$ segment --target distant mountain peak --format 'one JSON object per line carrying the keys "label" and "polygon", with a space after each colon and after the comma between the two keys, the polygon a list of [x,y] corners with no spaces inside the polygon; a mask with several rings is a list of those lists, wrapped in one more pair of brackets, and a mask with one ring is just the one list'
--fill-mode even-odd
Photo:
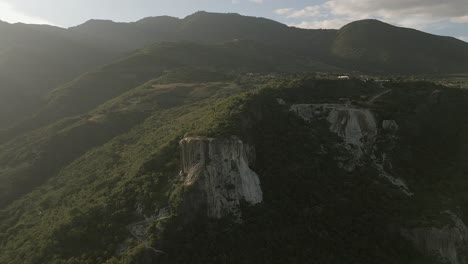
{"label": "distant mountain peak", "polygon": [[170,16],[150,16],[152,17],[147,17],[137,21],[136,23],[145,24],[157,23],[166,22],[166,21],[168,22],[179,21],[180,19],[176,17]]}
{"label": "distant mountain peak", "polygon": [[112,20],[106,19],[91,19],[82,24],[96,24],[101,23],[99,24],[108,23],[117,23]]}
{"label": "distant mountain peak", "polygon": [[367,27],[365,28],[374,27],[397,27],[395,26],[377,19],[362,19],[364,20],[360,20],[352,22],[351,22],[345,25],[340,29],[343,29],[353,27]]}

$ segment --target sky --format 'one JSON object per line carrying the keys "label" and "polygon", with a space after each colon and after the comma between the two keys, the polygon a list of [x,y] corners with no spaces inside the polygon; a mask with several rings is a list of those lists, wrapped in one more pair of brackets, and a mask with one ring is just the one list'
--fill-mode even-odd
{"label": "sky", "polygon": [[468,0],[0,0],[0,20],[12,23],[21,22],[25,23],[48,24],[64,27],[76,26],[90,19],[107,19],[124,22],[134,21],[150,16],[168,15],[182,18],[197,11],[224,12],[229,12],[269,18],[293,26],[305,28],[338,28],[352,21],[361,19],[374,18],[396,25],[414,28],[435,34],[451,36],[468,41]]}

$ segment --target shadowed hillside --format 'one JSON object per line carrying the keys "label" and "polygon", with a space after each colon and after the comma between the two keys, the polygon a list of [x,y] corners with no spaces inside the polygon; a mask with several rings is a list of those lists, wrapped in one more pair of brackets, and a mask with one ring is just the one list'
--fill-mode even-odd
{"label": "shadowed hillside", "polygon": [[[375,21],[363,21],[349,24],[340,30],[309,30],[290,27],[268,19],[230,14],[199,12],[181,19],[166,16],[146,18],[133,23],[120,23],[103,20],[91,20],[81,25],[68,29],[46,26],[0,23],[0,32],[3,36],[0,42],[0,129],[12,126],[37,110],[48,92],[86,72],[95,70],[98,66],[109,63],[119,57],[124,57],[138,49],[157,43],[185,41],[208,44],[217,44],[237,40],[251,40],[291,54],[338,68],[370,72],[411,73],[462,73],[467,71],[468,44],[451,38],[436,36],[413,30],[399,28]],[[331,68],[327,66],[319,70],[326,71]]]}
{"label": "shadowed hillside", "polygon": [[438,36],[411,29],[397,27],[375,20],[364,20],[351,23],[345,26],[339,30],[332,46],[332,52],[334,56],[343,60],[344,63],[352,63],[360,69],[367,71],[437,74],[455,72],[468,72],[468,44],[455,38]]}

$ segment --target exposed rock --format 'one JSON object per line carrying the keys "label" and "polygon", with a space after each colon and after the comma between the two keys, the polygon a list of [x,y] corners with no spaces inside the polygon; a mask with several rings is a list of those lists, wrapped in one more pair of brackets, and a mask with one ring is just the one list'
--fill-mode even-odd
{"label": "exposed rock", "polygon": [[466,244],[468,241],[468,230],[466,226],[460,218],[451,212],[448,211],[443,213],[450,215],[452,223],[440,229],[434,227],[428,228],[416,228],[409,231],[403,231],[402,234],[413,243],[416,248],[426,254],[435,255],[445,261],[447,261],[452,264],[459,264],[466,263],[461,256],[464,251],[464,247],[466,250]]}
{"label": "exposed rock", "polygon": [[133,237],[139,241],[147,241],[148,239],[147,230],[148,228],[154,221],[162,219],[170,216],[171,212],[169,207],[166,207],[158,209],[154,214],[148,217],[143,215],[141,210],[141,206],[137,206],[137,212],[139,212],[139,214],[144,216],[144,220],[142,221],[136,222],[131,224],[126,227],[129,231],[133,236]]}
{"label": "exposed rock", "polygon": [[374,144],[378,132],[376,122],[372,112],[366,109],[361,109],[353,107],[347,104],[302,104],[291,106],[291,110],[307,121],[311,121],[315,119],[326,119],[330,124],[330,130],[341,137],[344,141],[344,146],[352,153],[353,159],[344,166],[349,170],[353,170],[356,165],[358,165],[365,153],[370,153]]}
{"label": "exposed rock", "polygon": [[150,246],[149,241],[148,233],[147,231],[150,225],[157,221],[171,216],[171,211],[169,207],[160,208],[155,211],[151,216],[144,215],[143,210],[143,206],[140,204],[136,204],[136,210],[137,214],[144,217],[144,220],[132,223],[127,226],[127,229],[133,237],[127,239],[118,246],[116,251],[116,255],[118,256],[122,255],[129,250],[130,247],[133,243],[135,241],[139,243],[143,242],[147,251],[146,254],[149,254],[154,257],[161,255],[165,255],[166,253],[160,250],[154,248]]}
{"label": "exposed rock", "polygon": [[[385,170],[386,167],[391,167],[390,161],[386,158],[386,154],[382,153],[378,155],[375,147],[378,134],[377,122],[373,114],[370,110],[353,107],[349,102],[342,104],[308,104],[292,105],[290,111],[294,112],[307,121],[326,119],[330,124],[330,131],[336,134],[342,138],[344,142],[343,146],[351,154],[351,158],[345,157],[335,157],[341,167],[348,171],[353,171],[358,166],[363,165],[364,156],[372,160],[372,165],[378,172],[380,177],[384,178],[404,192],[408,196],[413,195],[404,181],[393,176]],[[398,126],[394,120],[387,120],[383,122],[383,128],[397,130]],[[387,91],[379,95],[380,96],[389,92]]]}
{"label": "exposed rock", "polygon": [[406,183],[401,179],[395,177],[386,171],[385,167],[391,167],[391,162],[387,160],[387,155],[383,152],[381,160],[377,160],[377,159],[374,154],[372,157],[374,168],[376,168],[379,173],[379,176],[386,179],[387,180],[393,185],[399,188],[402,192],[408,196],[412,196],[415,194],[410,191],[410,190]]}
{"label": "exposed rock", "polygon": [[236,137],[225,139],[221,139],[197,137],[189,137],[180,141],[181,151],[181,172],[184,186],[197,193],[205,207],[207,216],[213,218],[221,218],[225,216],[232,215],[240,219],[241,214],[240,209],[241,201],[245,201],[251,204],[257,204],[263,201],[263,196],[258,175],[249,168],[249,161],[253,155],[253,149]]}
{"label": "exposed rock", "polygon": [[399,127],[396,121],[394,120],[384,120],[382,123],[382,129],[386,131],[393,132],[394,132],[398,131]]}
{"label": "exposed rock", "polygon": [[281,98],[277,98],[276,101],[277,99],[278,104],[282,105],[286,105],[286,101],[285,100]]}

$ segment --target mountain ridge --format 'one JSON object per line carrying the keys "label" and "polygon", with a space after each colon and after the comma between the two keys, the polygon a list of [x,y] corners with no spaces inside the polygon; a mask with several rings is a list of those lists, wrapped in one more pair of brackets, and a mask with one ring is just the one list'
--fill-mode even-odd
{"label": "mountain ridge", "polygon": [[[56,88],[87,72],[95,70],[100,66],[108,64],[133,52],[156,43],[185,41],[208,44],[223,43],[235,40],[253,40],[275,48],[279,51],[285,50],[299,56],[341,69],[345,72],[356,71],[375,73],[385,72],[395,74],[439,74],[468,72],[468,43],[408,29],[400,28],[374,21],[368,26],[365,21],[351,23],[338,30],[302,29],[288,26],[270,19],[245,16],[233,13],[229,14],[204,12],[198,12],[183,18],[165,16],[149,17],[129,23],[106,20],[90,20],[80,25],[66,29],[54,26],[1,23],[0,30],[4,37],[0,41],[0,103],[2,109],[0,116],[0,129],[5,129],[33,114],[45,101],[46,95]],[[413,49],[402,49],[398,43],[405,43]],[[28,100],[28,106],[21,107],[20,100]],[[322,71],[329,71],[326,66]]]}
{"label": "mountain ridge", "polygon": [[[420,72],[431,74],[465,69],[465,44],[371,20],[354,22],[338,30],[310,30],[294,28],[266,19],[230,14],[199,12],[187,18],[156,17],[129,23],[93,20],[76,29],[58,29],[46,26],[0,25],[0,32],[12,38],[0,38],[0,87],[0,114],[18,122],[0,133],[0,263],[107,264],[245,263],[390,264],[460,264],[468,261],[468,195],[466,191],[468,170],[468,90],[442,81],[417,81],[401,74]],[[35,104],[7,93],[13,91],[42,99]],[[20,103],[31,109],[20,114]]]}

